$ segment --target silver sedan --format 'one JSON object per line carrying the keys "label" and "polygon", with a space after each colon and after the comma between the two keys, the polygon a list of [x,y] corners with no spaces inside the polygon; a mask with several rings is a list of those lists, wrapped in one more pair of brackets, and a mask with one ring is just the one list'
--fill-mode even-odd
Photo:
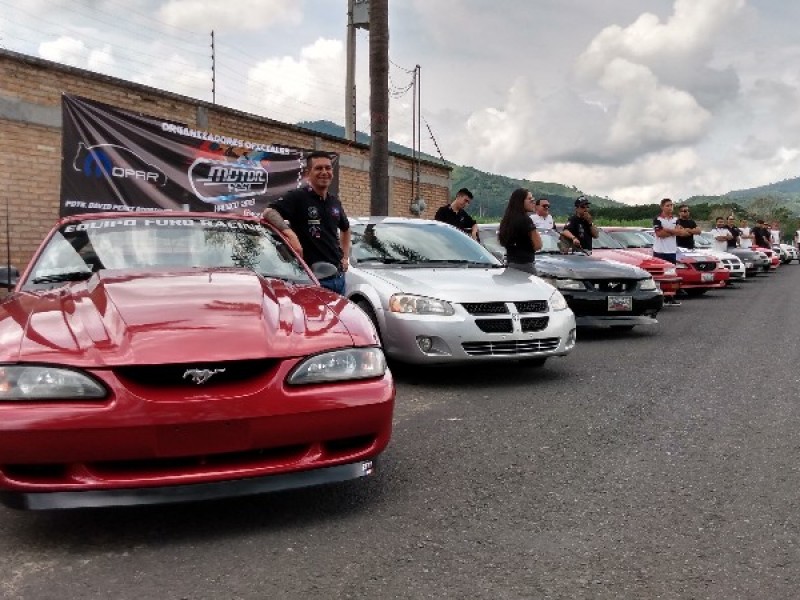
{"label": "silver sedan", "polygon": [[575,345],[575,317],[560,292],[537,277],[521,271],[506,268],[482,246],[457,229],[435,221],[392,217],[351,219],[352,243],[349,269],[346,277],[348,297],[365,311],[375,324],[388,356],[403,362],[428,364],[523,359],[530,365],[542,365],[548,357],[566,355]]}

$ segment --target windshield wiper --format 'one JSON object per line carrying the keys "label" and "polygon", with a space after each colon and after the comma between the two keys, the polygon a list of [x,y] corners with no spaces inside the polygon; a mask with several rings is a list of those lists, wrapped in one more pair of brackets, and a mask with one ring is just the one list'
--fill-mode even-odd
{"label": "windshield wiper", "polygon": [[58,273],[37,277],[32,280],[32,284],[37,284],[52,283],[74,281],[81,281],[89,279],[94,274],[90,271],[76,271],[72,272]]}
{"label": "windshield wiper", "polygon": [[416,260],[387,257],[369,257],[371,258],[359,259],[356,261],[360,264],[372,263],[389,264],[417,264],[420,262]]}

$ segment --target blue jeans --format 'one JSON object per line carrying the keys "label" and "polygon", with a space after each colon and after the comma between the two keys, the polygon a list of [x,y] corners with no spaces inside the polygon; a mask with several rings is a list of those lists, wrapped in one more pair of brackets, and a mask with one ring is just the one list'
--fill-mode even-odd
{"label": "blue jeans", "polygon": [[344,296],[345,292],[345,274],[341,272],[336,275],[336,276],[320,280],[320,285],[332,291]]}

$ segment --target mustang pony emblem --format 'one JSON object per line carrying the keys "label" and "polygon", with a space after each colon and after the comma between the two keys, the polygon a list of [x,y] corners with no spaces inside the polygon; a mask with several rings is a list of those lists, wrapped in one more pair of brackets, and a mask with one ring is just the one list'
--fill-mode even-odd
{"label": "mustang pony emblem", "polygon": [[204,383],[210,379],[214,375],[218,373],[223,373],[227,369],[221,368],[223,369],[187,369],[183,375],[183,380],[190,376],[194,383],[199,385]]}

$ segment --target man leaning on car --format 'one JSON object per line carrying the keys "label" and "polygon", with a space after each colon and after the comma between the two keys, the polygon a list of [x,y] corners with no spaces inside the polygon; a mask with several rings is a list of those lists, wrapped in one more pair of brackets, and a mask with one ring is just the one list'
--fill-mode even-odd
{"label": "man leaning on car", "polygon": [[345,272],[348,268],[351,235],[349,222],[339,198],[328,191],[333,179],[333,168],[330,154],[320,151],[310,152],[306,159],[305,175],[309,185],[288,192],[263,211],[262,218],[281,231],[293,249],[310,265],[320,261],[330,263],[338,268],[338,274],[320,281],[321,286],[343,295],[345,291]]}

